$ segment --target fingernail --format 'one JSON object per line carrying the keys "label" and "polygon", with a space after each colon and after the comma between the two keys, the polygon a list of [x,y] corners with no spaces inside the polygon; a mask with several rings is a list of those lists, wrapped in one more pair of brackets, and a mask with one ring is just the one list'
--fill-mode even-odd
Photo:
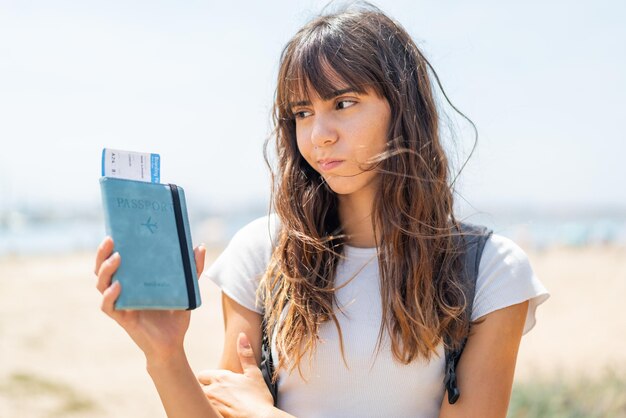
{"label": "fingernail", "polygon": [[249,349],[251,348],[249,340],[246,334],[242,332],[239,335],[240,346],[245,349]]}

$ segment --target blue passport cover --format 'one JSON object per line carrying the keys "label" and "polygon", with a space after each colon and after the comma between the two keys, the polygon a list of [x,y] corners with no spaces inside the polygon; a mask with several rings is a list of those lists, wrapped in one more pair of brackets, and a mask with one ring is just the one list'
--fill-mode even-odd
{"label": "blue passport cover", "polygon": [[[174,211],[173,198],[169,185],[107,177],[101,177],[100,182],[106,231],[114,240],[115,251],[119,252],[121,259],[120,265],[113,277],[114,281],[119,280],[122,286],[122,291],[115,304],[115,309],[193,309],[201,304],[184,192],[182,188],[177,186],[186,240],[186,252],[182,253]],[[196,305],[191,307],[184,267],[183,257],[187,257],[189,261]]]}

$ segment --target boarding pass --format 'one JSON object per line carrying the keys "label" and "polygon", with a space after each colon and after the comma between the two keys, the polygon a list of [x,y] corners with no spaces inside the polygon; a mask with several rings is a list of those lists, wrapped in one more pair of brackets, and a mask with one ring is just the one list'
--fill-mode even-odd
{"label": "boarding pass", "polygon": [[136,152],[110,149],[104,148],[102,152],[102,176],[142,181],[156,183],[160,182],[160,154]]}

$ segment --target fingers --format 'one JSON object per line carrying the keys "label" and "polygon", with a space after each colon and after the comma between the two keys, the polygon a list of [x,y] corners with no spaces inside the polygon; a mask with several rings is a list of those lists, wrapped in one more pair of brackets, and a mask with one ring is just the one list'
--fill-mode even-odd
{"label": "fingers", "polygon": [[224,379],[228,375],[232,374],[234,373],[228,370],[218,369],[210,369],[208,370],[204,370],[198,373],[196,377],[199,382],[204,385],[210,385],[219,382]]}
{"label": "fingers", "polygon": [[114,304],[120,293],[121,289],[119,282],[111,284],[112,277],[119,265],[121,259],[118,252],[111,254],[114,248],[114,244],[112,238],[107,236],[103,240],[98,248],[96,258],[95,269],[95,273],[98,277],[96,287],[103,295],[101,306],[101,310],[111,317],[115,314]]}
{"label": "fingers", "polygon": [[232,417],[241,416],[241,414],[235,413],[235,409],[232,408],[232,404],[224,396],[220,396],[219,391],[215,391],[212,386],[204,386],[203,390],[210,404],[224,417]]}
{"label": "fingers", "polygon": [[109,257],[113,250],[114,246],[113,241],[111,237],[107,236],[103,240],[99,246],[97,252],[94,272],[97,276],[100,269],[101,264]]}
{"label": "fingers", "polygon": [[202,386],[202,390],[210,403],[216,409],[225,417],[236,416],[231,408],[233,406],[229,400],[229,396],[223,396],[229,392],[225,388],[229,386],[228,382],[232,383],[232,376],[236,374],[228,370],[223,370],[216,369],[212,370],[204,370],[195,375]]}
{"label": "fingers", "polygon": [[215,374],[216,370],[203,370],[196,375],[197,380],[202,384],[204,385],[208,385],[212,384],[216,382],[216,379]]}
{"label": "fingers", "polygon": [[257,377],[258,374],[260,374],[260,370],[256,362],[255,356],[249,340],[245,333],[241,332],[238,337],[237,346],[237,350],[241,365],[243,370],[243,374],[250,377]]}
{"label": "fingers", "polygon": [[195,260],[196,264],[197,276],[199,277],[202,273],[204,269],[205,258],[206,252],[206,248],[201,244],[194,249]]}
{"label": "fingers", "polygon": [[105,290],[111,285],[111,280],[112,276],[115,272],[119,266],[121,258],[118,252],[116,252],[101,263],[99,267],[97,284],[96,286],[99,291],[104,294]]}
{"label": "fingers", "polygon": [[104,290],[103,295],[101,306],[101,310],[106,314],[110,316],[113,316],[115,312],[114,305],[115,301],[118,297],[120,293],[121,289],[120,283],[116,281],[116,282]]}

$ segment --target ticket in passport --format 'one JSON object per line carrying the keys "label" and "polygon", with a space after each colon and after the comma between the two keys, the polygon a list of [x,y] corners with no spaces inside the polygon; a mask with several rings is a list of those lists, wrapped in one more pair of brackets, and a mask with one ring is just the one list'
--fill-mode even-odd
{"label": "ticket in passport", "polygon": [[104,148],[102,152],[102,176],[155,183],[160,183],[160,154],[136,152]]}

